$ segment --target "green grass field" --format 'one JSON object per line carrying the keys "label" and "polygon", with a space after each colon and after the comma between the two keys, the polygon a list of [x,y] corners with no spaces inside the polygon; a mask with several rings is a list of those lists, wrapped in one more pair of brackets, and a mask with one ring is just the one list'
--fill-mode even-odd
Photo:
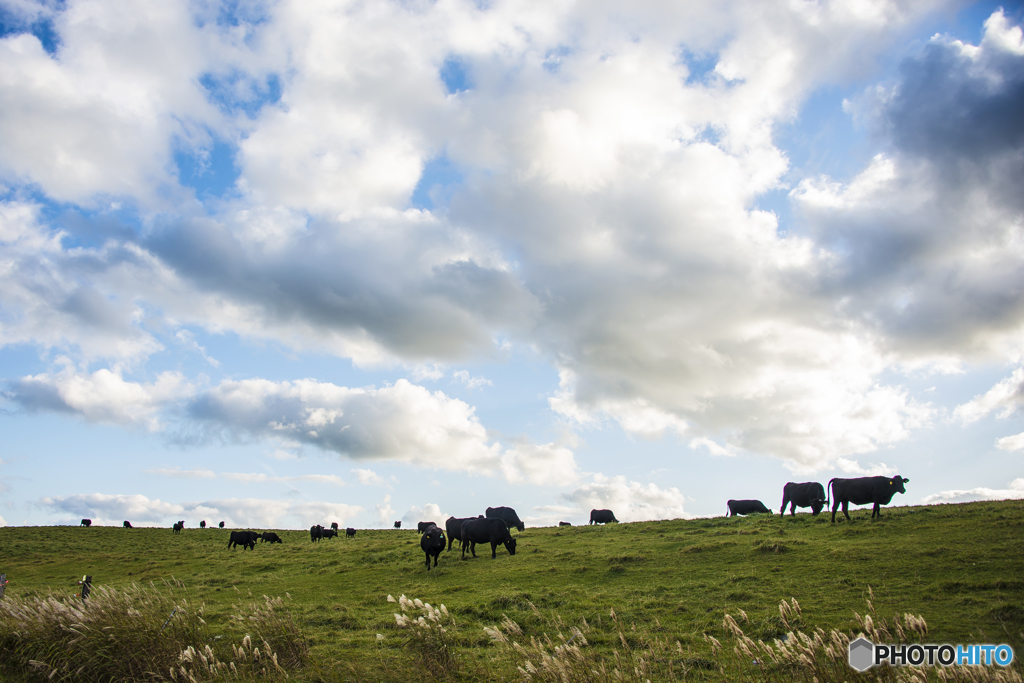
{"label": "green grass field", "polygon": [[205,617],[214,631],[227,624],[233,605],[250,596],[290,596],[287,606],[311,644],[313,666],[292,676],[301,680],[403,680],[415,671],[415,656],[392,616],[398,607],[385,601],[389,593],[446,605],[459,626],[454,635],[461,662],[458,679],[517,680],[515,667],[489,664],[495,650],[483,629],[509,616],[530,636],[587,621],[589,648],[600,653],[621,646],[610,615],[613,608],[625,633],[642,633],[679,643],[691,668],[686,680],[718,680],[706,634],[725,641],[724,615],[745,611],[750,620],[745,633],[756,639],[774,639],[788,631],[780,619],[779,601],[796,598],[803,611],[794,627],[852,630],[854,612],[866,613],[870,585],[879,618],[911,612],[924,617],[930,629],[924,643],[1008,643],[1024,657],[1024,500],[953,505],[883,509],[884,518],[871,522],[869,509],[852,513],[853,522],[829,523],[828,514],[662,521],[573,528],[529,528],[518,534],[518,553],[513,558],[499,545],[497,560],[478,547],[478,559],[459,561],[458,546],[442,555],[438,569],[427,572],[415,530],[360,530],[354,539],[342,537],[312,544],[307,531],[279,531],[284,544],[258,544],[254,551],[227,548],[229,530],[191,528],[176,536],[168,529],[49,527],[0,528],[0,572],[8,574],[7,598],[76,592],[83,574],[92,574],[94,585],[125,587],[174,578],[184,583],[192,599],[205,603]]}

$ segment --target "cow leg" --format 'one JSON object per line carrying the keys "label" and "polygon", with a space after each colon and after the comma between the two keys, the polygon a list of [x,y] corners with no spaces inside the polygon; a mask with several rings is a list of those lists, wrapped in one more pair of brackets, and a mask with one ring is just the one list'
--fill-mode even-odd
{"label": "cow leg", "polygon": [[498,544],[499,543],[491,541],[492,553],[492,559],[496,559],[496,548]]}
{"label": "cow leg", "polygon": [[842,509],[843,513],[848,521],[852,521],[848,513],[848,501],[843,501],[842,505]]}
{"label": "cow leg", "polygon": [[434,567],[437,567],[437,562],[439,554],[439,553],[434,556]]}
{"label": "cow leg", "polygon": [[833,502],[832,511],[832,523],[834,523],[837,510],[838,510],[840,504],[838,500],[834,500]]}
{"label": "cow leg", "polygon": [[425,552],[426,560],[426,567],[429,572],[430,570],[430,556],[429,552]]}
{"label": "cow leg", "polygon": [[880,510],[880,504],[876,502],[873,507],[872,516],[873,520],[876,516],[880,518],[881,517]]}

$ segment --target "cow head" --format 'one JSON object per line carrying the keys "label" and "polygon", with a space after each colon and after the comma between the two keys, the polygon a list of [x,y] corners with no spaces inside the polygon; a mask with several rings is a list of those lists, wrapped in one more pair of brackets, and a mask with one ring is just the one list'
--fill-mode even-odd
{"label": "cow head", "polygon": [[516,547],[517,543],[516,539],[510,537],[508,540],[504,541],[505,546],[510,555],[514,556],[516,553]]}
{"label": "cow head", "polygon": [[818,515],[821,511],[825,503],[824,499],[816,499],[811,501],[811,505],[812,515]]}
{"label": "cow head", "polygon": [[904,483],[909,482],[909,478],[904,478],[899,475],[895,475],[890,481],[890,486],[895,487],[893,491],[897,492],[906,494]]}

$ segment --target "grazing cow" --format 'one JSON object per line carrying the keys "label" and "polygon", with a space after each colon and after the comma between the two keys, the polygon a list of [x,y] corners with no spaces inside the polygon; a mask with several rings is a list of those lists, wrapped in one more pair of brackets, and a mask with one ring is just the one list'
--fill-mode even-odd
{"label": "grazing cow", "polygon": [[427,570],[430,571],[431,567],[430,559],[432,555],[434,559],[434,566],[436,568],[439,554],[445,549],[446,541],[444,531],[432,523],[430,526],[423,530],[423,534],[421,538],[421,548],[425,553]]}
{"label": "grazing cow", "polygon": [[824,506],[828,504],[823,486],[817,482],[794,483],[789,481],[784,487],[784,493],[782,505],[780,509],[780,515],[784,514],[787,504],[789,504],[791,516],[795,516],[795,507],[811,507],[813,515],[818,515]]}
{"label": "grazing cow", "polygon": [[422,521],[417,523],[417,532],[422,533],[427,529],[432,526],[438,526],[434,522],[430,521]]}
{"label": "grazing cow", "polygon": [[202,520],[200,523],[200,527],[201,529],[205,529],[206,528],[206,524],[205,520]]}
{"label": "grazing cow", "polygon": [[123,523],[123,528],[131,529],[133,528],[130,522],[126,520]]}
{"label": "grazing cow", "polygon": [[521,533],[525,528],[525,524],[519,518],[515,510],[509,507],[500,506],[495,508],[488,507],[486,510],[486,518],[502,519],[510,530],[514,525]]}
{"label": "grazing cow", "polygon": [[559,527],[571,527],[572,525],[571,523],[560,521],[559,523]]}
{"label": "grazing cow", "polygon": [[219,528],[223,529],[225,525],[225,523],[226,522],[222,521],[220,522],[219,523]]}
{"label": "grazing cow", "polygon": [[337,522],[332,522],[331,525],[331,529],[335,531],[337,531],[339,530],[339,526]]}
{"label": "grazing cow", "polygon": [[228,547],[232,549],[238,545],[242,545],[244,550],[246,548],[253,550],[260,535],[254,531],[231,531]]}
{"label": "grazing cow", "polygon": [[832,502],[832,522],[834,523],[837,509],[842,505],[843,513],[849,521],[848,504],[862,505],[873,504],[872,513],[872,519],[876,516],[881,517],[880,506],[888,504],[896,493],[906,493],[904,485],[909,479],[896,475],[891,478],[880,476],[847,479],[835,478],[829,481],[828,486],[831,492]]}
{"label": "grazing cow", "polygon": [[357,529],[353,528],[349,527],[350,528],[346,528],[346,537],[354,537],[356,534]]}
{"label": "grazing cow", "polygon": [[605,509],[597,510],[599,509],[593,509],[590,514],[590,520],[588,525],[597,523],[600,524],[605,524],[613,522],[619,523],[611,510]]}
{"label": "grazing cow", "polygon": [[311,542],[318,542],[322,539],[323,535],[323,527],[319,525],[315,525],[310,528]]}
{"label": "grazing cow", "polygon": [[396,529],[400,529],[401,527],[401,521],[395,521],[394,524],[394,528]]}
{"label": "grazing cow", "polygon": [[462,559],[465,559],[465,549],[468,544],[474,558],[476,557],[475,548],[476,543],[490,543],[492,550],[492,559],[496,559],[496,548],[499,543],[504,544],[510,555],[515,555],[517,541],[512,537],[506,524],[503,520],[496,518],[481,519],[474,519],[464,520],[461,531],[462,549]]}
{"label": "grazing cow", "polygon": [[772,511],[765,506],[760,500],[729,500],[727,503],[727,516],[744,515],[759,513],[763,513],[772,514]]}
{"label": "grazing cow", "polygon": [[174,534],[179,534],[182,530],[184,526],[184,521],[179,521],[174,524],[172,528]]}
{"label": "grazing cow", "polygon": [[328,539],[333,538],[338,536],[338,531],[334,529],[329,529],[323,528],[321,534],[323,539]]}
{"label": "grazing cow", "polygon": [[461,518],[449,517],[446,521],[445,529],[448,537],[447,548],[450,552],[454,540],[459,540],[461,549],[462,543],[462,526],[465,522],[479,518]]}
{"label": "grazing cow", "polygon": [[272,543],[283,543],[282,539],[274,532],[263,532],[260,536],[261,542]]}
{"label": "grazing cow", "polygon": [[81,526],[85,526],[87,527],[91,526],[92,520],[90,519],[82,519],[80,523]]}

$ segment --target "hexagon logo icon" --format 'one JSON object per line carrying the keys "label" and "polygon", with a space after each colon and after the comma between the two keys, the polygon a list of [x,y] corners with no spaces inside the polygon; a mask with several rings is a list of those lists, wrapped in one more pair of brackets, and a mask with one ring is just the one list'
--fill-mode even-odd
{"label": "hexagon logo icon", "polygon": [[870,668],[874,665],[874,644],[862,636],[849,643],[848,659],[849,665],[857,671],[862,672]]}

